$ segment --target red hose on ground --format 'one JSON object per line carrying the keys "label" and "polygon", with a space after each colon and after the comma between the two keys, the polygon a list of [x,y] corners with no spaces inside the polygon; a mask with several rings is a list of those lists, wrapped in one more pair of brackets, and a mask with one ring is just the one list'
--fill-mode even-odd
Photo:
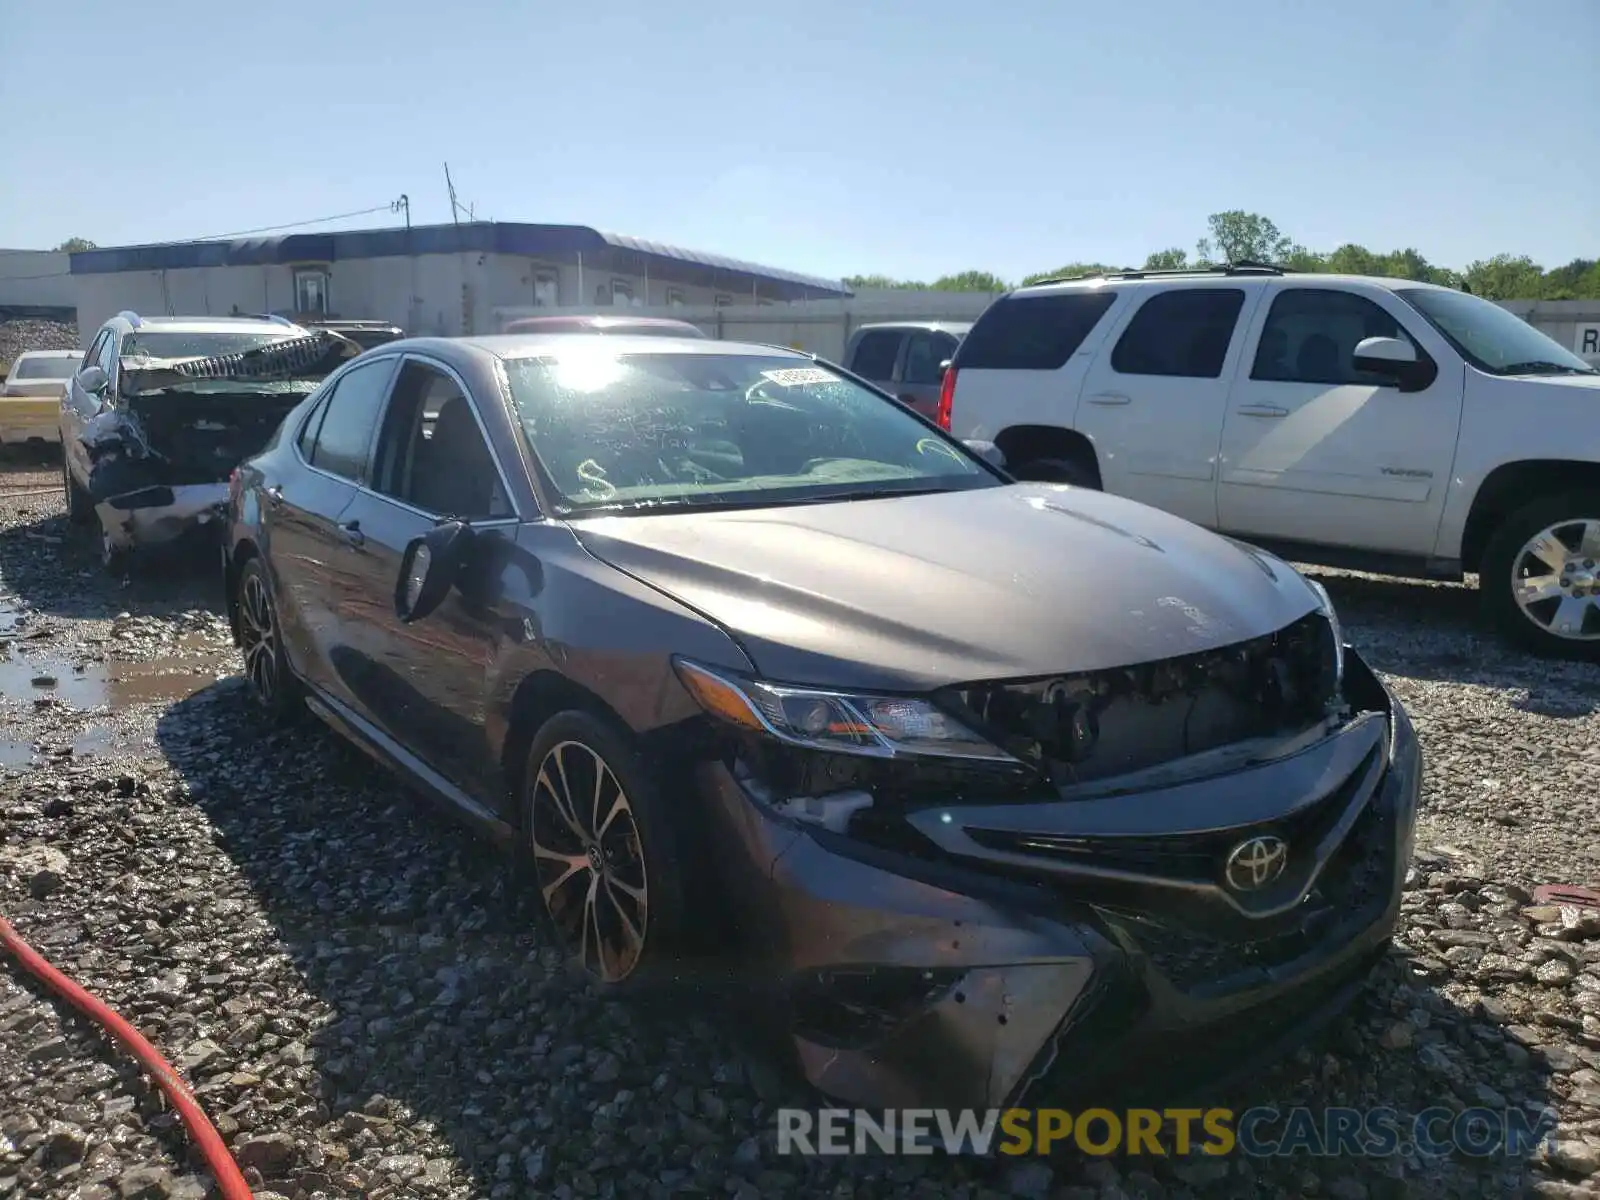
{"label": "red hose on ground", "polygon": [[251,1191],[222,1138],[199,1105],[186,1083],[153,1045],[130,1024],[108,1006],[57,969],[27,943],[7,920],[0,916],[0,945],[9,950],[29,973],[39,979],[118,1040],[136,1057],[173,1104],[220,1186],[224,1200],[253,1200]]}

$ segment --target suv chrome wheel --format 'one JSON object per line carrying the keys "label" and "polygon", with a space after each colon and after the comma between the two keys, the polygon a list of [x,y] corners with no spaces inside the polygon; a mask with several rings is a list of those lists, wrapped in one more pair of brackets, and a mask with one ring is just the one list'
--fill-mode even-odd
{"label": "suv chrome wheel", "polygon": [[259,700],[268,707],[274,706],[280,691],[277,650],[278,637],[272,608],[264,580],[258,572],[247,572],[243,580],[239,600],[239,629],[246,674]]}
{"label": "suv chrome wheel", "polygon": [[1526,540],[1511,564],[1511,587],[1516,604],[1524,617],[1542,631],[1556,637],[1578,641],[1600,641],[1600,519],[1579,519],[1550,525]]}
{"label": "suv chrome wheel", "polygon": [[566,740],[553,745],[540,763],[530,790],[531,836],[535,870],[544,904],[558,931],[589,973],[607,984],[620,983],[633,974],[644,954],[649,928],[649,883],[639,828],[630,800],[614,772],[597,751],[580,741]]}

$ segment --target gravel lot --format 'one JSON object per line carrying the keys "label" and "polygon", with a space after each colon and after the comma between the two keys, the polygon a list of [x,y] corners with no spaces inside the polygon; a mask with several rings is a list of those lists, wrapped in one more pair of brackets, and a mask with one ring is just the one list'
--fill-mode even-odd
{"label": "gravel lot", "polygon": [[[187,1073],[263,1197],[786,1196],[1126,1197],[1600,1195],[1600,915],[1529,905],[1534,885],[1600,880],[1600,670],[1520,660],[1475,628],[1472,590],[1326,574],[1352,637],[1409,704],[1429,757],[1419,849],[1395,951],[1356,1010],[1322,1040],[1230,1100],[1245,1104],[1555,1108],[1559,1139],[1532,1160],[1413,1157],[1202,1161],[797,1160],[774,1153],[772,1108],[813,1102],[737,1032],[743,1024],[711,998],[672,1010],[597,1001],[537,939],[527,896],[509,886],[497,859],[316,726],[269,733],[250,710],[227,638],[210,558],[125,587],[102,576],[63,519],[53,466],[9,464],[0,477],[0,910],[46,955],[133,1020]],[[202,1197],[210,1186],[181,1130],[130,1060],[8,966],[0,970],[0,1197]]]}

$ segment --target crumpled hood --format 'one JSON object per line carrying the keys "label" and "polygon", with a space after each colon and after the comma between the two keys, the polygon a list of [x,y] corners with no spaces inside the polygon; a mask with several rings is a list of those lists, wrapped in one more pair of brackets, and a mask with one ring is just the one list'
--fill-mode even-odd
{"label": "crumpled hood", "polygon": [[571,526],[590,553],[701,612],[736,637],[764,677],[781,682],[917,691],[954,683],[1088,671],[1174,657],[1235,643],[1279,629],[1317,607],[1305,583],[1280,561],[1148,506],[1093,491],[1046,484],[1018,484],[966,492],[742,511],[621,516],[573,521]]}

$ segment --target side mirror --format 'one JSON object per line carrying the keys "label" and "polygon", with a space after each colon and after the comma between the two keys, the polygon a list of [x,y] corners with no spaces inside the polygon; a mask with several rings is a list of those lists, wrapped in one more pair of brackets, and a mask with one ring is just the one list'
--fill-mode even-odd
{"label": "side mirror", "polygon": [[78,374],[78,381],[83,390],[91,394],[98,394],[104,391],[109,384],[109,380],[104,369],[97,364],[91,364],[81,370]]}
{"label": "side mirror", "polygon": [[1402,392],[1422,390],[1431,383],[1436,372],[1428,363],[1419,359],[1415,347],[1406,338],[1372,337],[1360,341],[1353,351],[1352,364],[1356,370],[1374,374],[1393,380]]}
{"label": "side mirror", "polygon": [[1004,454],[996,444],[989,441],[977,439],[964,439],[963,443],[967,449],[999,470],[1006,470],[1006,460]]}
{"label": "side mirror", "polygon": [[403,554],[394,597],[395,612],[401,622],[409,624],[427,617],[443,602],[458,579],[466,552],[473,541],[474,533],[470,526],[461,521],[449,521],[438,526],[408,544]]}

